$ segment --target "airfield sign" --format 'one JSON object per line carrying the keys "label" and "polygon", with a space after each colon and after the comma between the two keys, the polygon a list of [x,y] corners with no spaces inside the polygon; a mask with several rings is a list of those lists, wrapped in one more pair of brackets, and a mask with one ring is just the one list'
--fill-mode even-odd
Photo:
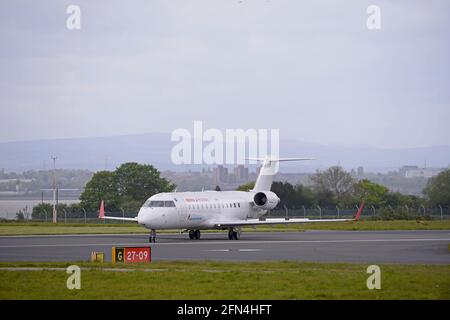
{"label": "airfield sign", "polygon": [[151,262],[151,247],[112,247],[112,262],[115,263],[117,262],[122,263],[147,263]]}

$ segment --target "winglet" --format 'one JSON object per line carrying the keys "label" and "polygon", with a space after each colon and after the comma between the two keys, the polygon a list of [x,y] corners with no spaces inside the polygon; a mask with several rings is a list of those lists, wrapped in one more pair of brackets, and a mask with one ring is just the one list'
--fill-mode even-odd
{"label": "winglet", "polygon": [[364,202],[363,200],[359,208],[354,220],[355,222],[358,221],[364,208]]}
{"label": "winglet", "polygon": [[99,217],[100,219],[104,219],[105,213],[104,204],[104,200],[101,200],[101,202],[99,212]]}

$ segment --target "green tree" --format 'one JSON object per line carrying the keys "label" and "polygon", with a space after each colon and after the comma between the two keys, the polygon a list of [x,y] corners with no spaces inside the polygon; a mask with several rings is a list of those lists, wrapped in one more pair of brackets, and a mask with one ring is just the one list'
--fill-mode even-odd
{"label": "green tree", "polygon": [[248,192],[250,190],[254,188],[255,184],[254,180],[253,182],[249,182],[245,184],[238,186],[237,191],[244,191]]}
{"label": "green tree", "polygon": [[423,191],[424,194],[429,205],[434,207],[439,205],[447,207],[450,207],[450,169],[449,169],[442,172],[429,180],[427,185]]}
{"label": "green tree", "polygon": [[164,178],[160,177],[160,173],[157,169],[150,165],[140,164],[132,162],[130,163],[125,163],[118,167],[114,173],[118,193],[121,200],[121,204],[126,211],[137,211],[145,200],[152,195],[159,193],[173,191],[177,186]]}
{"label": "green tree", "polygon": [[95,173],[91,179],[86,185],[85,189],[80,196],[81,204],[82,207],[91,212],[98,210],[101,199],[105,201],[105,210],[110,211],[118,211],[120,207],[121,201],[118,190],[115,174],[114,172],[106,171],[100,171]]}
{"label": "green tree", "polygon": [[287,182],[273,182],[271,190],[278,195],[280,199],[279,207],[283,209],[285,205],[288,208],[300,208],[302,205],[307,206],[311,206],[314,201],[314,194],[310,189],[299,184],[295,186]]}
{"label": "green tree", "polygon": [[49,203],[40,203],[32,208],[32,219],[36,219],[43,220],[48,219],[52,219],[53,207],[53,205]]}
{"label": "green tree", "polygon": [[356,199],[360,201],[364,200],[366,206],[370,206],[379,207],[386,205],[387,197],[389,193],[389,189],[384,186],[378,184],[370,181],[366,179],[364,179],[356,183],[354,187]]}
{"label": "green tree", "polygon": [[161,177],[159,171],[150,165],[140,164],[132,162],[120,165],[114,172],[102,171],[95,173],[91,180],[88,182],[84,191],[80,197],[82,207],[89,211],[97,211],[101,200],[105,200],[105,211],[118,211],[122,208],[128,212],[137,212],[144,201],[149,197],[157,193],[173,191],[176,186],[169,181]]}
{"label": "green tree", "polygon": [[16,214],[16,218],[17,220],[21,220],[21,221],[25,220],[25,216],[22,210],[19,210]]}
{"label": "green tree", "polygon": [[[318,172],[310,177],[310,179],[313,183],[313,187],[318,195],[322,202],[330,202],[339,203],[348,198],[348,195],[352,194],[355,181],[351,174],[342,169],[342,167],[338,166],[334,166],[322,172]],[[329,197],[330,193],[336,197],[336,201],[330,201]]]}

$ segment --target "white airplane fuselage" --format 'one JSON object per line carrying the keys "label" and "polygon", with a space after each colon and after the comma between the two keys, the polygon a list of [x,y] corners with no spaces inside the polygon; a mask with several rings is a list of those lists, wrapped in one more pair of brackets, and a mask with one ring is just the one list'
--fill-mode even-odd
{"label": "white airplane fuselage", "polygon": [[[253,201],[254,197],[257,192],[231,191],[206,191],[202,192],[183,192],[161,193],[154,195],[147,200],[141,208],[138,214],[137,220],[139,224],[149,229],[212,229],[216,228],[214,222],[219,220],[223,221],[230,220],[243,220],[251,218],[258,218],[267,213],[267,210],[255,206]],[[277,204],[279,200],[277,197]]]}

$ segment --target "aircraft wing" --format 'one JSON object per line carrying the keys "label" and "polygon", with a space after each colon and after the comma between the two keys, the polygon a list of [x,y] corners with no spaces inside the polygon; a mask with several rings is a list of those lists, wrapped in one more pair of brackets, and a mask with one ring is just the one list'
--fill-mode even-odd
{"label": "aircraft wing", "polygon": [[255,219],[231,220],[227,220],[214,222],[215,227],[219,228],[222,227],[247,226],[268,225],[283,224],[304,223],[327,222],[339,222],[358,221],[363,210],[364,206],[364,201],[359,208],[354,219],[319,219],[297,218],[290,219],[280,218],[271,218],[263,220]]}
{"label": "aircraft wing", "polygon": [[123,217],[116,217],[108,216],[104,216],[99,219],[102,219],[116,220],[127,221],[131,221],[138,222],[137,217],[133,218]]}
{"label": "aircraft wing", "polygon": [[243,226],[269,225],[282,224],[306,223],[317,222],[336,222],[355,221],[355,219],[296,219],[272,218],[263,220],[256,219],[236,220],[232,220],[218,221],[214,223],[215,227],[222,227]]}
{"label": "aircraft wing", "polygon": [[122,221],[132,221],[136,222],[138,221],[137,217],[133,218],[117,217],[109,216],[105,216],[105,214],[104,201],[102,200],[100,205],[99,214],[99,219],[119,220]]}

